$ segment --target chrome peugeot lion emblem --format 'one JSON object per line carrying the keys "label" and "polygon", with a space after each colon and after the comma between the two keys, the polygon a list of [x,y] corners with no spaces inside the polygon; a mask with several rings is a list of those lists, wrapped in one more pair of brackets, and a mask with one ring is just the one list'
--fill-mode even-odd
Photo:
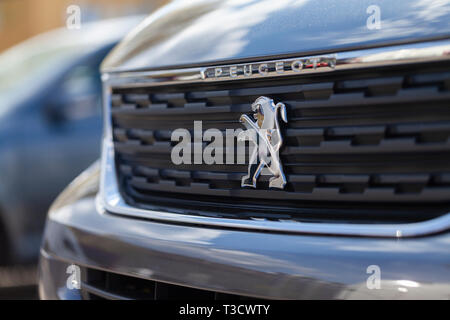
{"label": "chrome peugeot lion emblem", "polygon": [[241,187],[251,187],[256,188],[256,183],[260,174],[266,174],[273,175],[269,181],[269,187],[283,189],[287,183],[280,160],[279,151],[282,145],[283,141],[278,120],[279,113],[282,120],[287,123],[286,106],[282,103],[274,104],[273,99],[262,96],[255,100],[251,107],[255,121],[245,114],[241,115],[240,121],[247,129],[239,134],[238,141],[248,140],[254,144],[256,148],[253,148],[249,161],[248,174],[243,177],[241,183]]}

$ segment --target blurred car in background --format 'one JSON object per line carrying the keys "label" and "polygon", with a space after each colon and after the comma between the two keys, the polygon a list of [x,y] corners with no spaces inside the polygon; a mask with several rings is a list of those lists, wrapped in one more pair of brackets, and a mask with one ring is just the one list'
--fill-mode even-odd
{"label": "blurred car in background", "polygon": [[12,48],[0,55],[0,254],[0,264],[22,263],[31,261],[37,257],[47,209],[52,200],[64,186],[99,156],[102,127],[101,122],[101,81],[99,73],[99,64],[107,53],[130,29],[141,21],[143,17],[134,16],[85,24],[78,30],[60,29],[39,35]]}

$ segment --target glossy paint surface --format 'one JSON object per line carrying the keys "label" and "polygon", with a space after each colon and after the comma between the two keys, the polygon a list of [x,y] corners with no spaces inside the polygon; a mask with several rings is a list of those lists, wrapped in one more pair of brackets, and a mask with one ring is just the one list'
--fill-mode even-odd
{"label": "glossy paint surface", "polygon": [[[267,298],[306,299],[351,299],[374,298],[379,299],[450,298],[450,257],[448,253],[450,234],[446,233],[425,237],[396,240],[375,238],[316,236],[236,231],[159,223],[123,217],[104,212],[95,204],[94,187],[98,182],[98,172],[94,171],[71,185],[55,203],[49,215],[41,254],[40,277],[40,290],[42,298],[70,298],[65,287],[67,265],[72,263],[154,280],[206,289]],[[369,275],[366,268],[375,264],[381,268],[381,288],[369,290],[366,284]]]}
{"label": "glossy paint surface", "polygon": [[[129,35],[123,41],[107,58],[102,67],[103,71],[113,71],[157,69],[179,66],[204,65],[226,61],[256,60],[260,57],[285,56],[317,54],[341,50],[365,48],[397,43],[414,42],[421,40],[446,38],[450,37],[450,1],[414,0],[322,0],[318,1],[306,0],[218,1],[176,1],[156,12],[149,17]],[[368,6],[378,5],[381,20],[379,29],[367,28],[367,21],[375,13]]]}

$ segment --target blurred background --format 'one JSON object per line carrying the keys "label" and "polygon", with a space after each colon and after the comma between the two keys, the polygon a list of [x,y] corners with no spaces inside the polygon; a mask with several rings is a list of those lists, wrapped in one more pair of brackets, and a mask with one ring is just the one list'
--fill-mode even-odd
{"label": "blurred background", "polygon": [[36,276],[36,263],[47,210],[54,199],[71,180],[99,157],[102,125],[101,114],[101,86],[99,66],[104,57],[126,34],[149,14],[168,1],[159,0],[0,0],[0,299],[37,299]]}
{"label": "blurred background", "polygon": [[67,15],[66,11],[69,6],[74,5],[78,5],[81,9],[81,19],[82,23],[91,22],[110,18],[134,15],[139,14],[150,13],[160,6],[169,1],[166,0],[59,0],[0,0],[0,52],[22,41],[40,33],[66,25]]}

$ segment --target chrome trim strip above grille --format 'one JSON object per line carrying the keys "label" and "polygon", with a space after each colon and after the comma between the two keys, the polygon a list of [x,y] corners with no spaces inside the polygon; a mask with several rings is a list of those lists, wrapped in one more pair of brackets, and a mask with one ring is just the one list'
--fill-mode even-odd
{"label": "chrome trim strip above grille", "polygon": [[153,71],[104,73],[102,80],[116,87],[155,86],[188,83],[194,83],[264,78],[323,73],[360,68],[391,66],[412,63],[428,62],[444,60],[450,60],[450,40],[433,41],[359,50],[312,56],[302,56],[286,59],[259,61],[237,64],[218,65],[210,67],[186,68]]}

